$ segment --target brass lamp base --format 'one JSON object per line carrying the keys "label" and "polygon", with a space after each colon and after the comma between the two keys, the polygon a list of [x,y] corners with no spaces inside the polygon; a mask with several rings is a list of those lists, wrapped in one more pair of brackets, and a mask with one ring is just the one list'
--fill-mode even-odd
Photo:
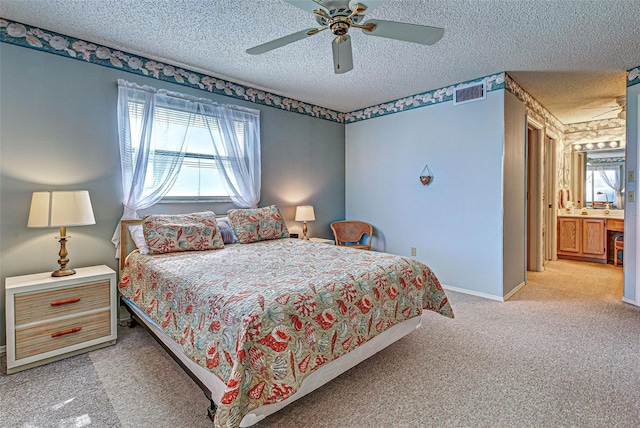
{"label": "brass lamp base", "polygon": [[52,272],[51,277],[60,277],[72,275],[76,273],[74,269],[67,269],[66,267],[69,261],[67,257],[68,253],[66,249],[66,241],[70,236],[66,235],[66,227],[60,227],[60,236],[55,237],[59,239],[60,245],[59,258],[58,262],[60,266],[60,269]]}
{"label": "brass lamp base", "polygon": [[303,240],[308,240],[307,233],[307,221],[304,221],[303,224]]}
{"label": "brass lamp base", "polygon": [[60,269],[53,272],[52,272],[51,276],[54,277],[61,277],[75,274],[76,273],[75,270],[71,269]]}

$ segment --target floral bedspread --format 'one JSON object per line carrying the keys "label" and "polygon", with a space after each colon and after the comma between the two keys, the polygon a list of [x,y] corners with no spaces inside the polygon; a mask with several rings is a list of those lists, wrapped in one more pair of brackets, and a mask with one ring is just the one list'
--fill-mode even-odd
{"label": "floral bedspread", "polygon": [[390,327],[410,318],[421,315],[423,308],[451,317],[453,313],[439,281],[426,265],[408,258],[382,253],[345,248],[295,239],[281,239],[247,244],[227,245],[224,249],[151,255],[131,254],[119,284],[119,291],[142,309],[180,345],[186,355],[218,376],[227,386],[215,416],[215,427],[237,427],[245,414],[261,405],[279,402],[295,393],[305,377],[321,366],[340,357]]}

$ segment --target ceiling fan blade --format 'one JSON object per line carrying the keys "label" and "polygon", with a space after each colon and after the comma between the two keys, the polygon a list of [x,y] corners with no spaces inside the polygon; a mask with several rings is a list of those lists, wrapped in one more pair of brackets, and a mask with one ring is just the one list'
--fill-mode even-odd
{"label": "ceiling fan blade", "polygon": [[284,0],[284,1],[305,11],[313,14],[313,10],[320,8],[326,9],[321,3],[320,1],[316,0]]}
{"label": "ceiling fan blade", "polygon": [[311,35],[306,33],[312,30],[315,30],[315,28],[309,28],[271,41],[246,50],[247,54],[257,55],[262,54],[275,49],[282,47],[286,45],[303,39],[318,32],[313,32]]}
{"label": "ceiling fan blade", "polygon": [[431,45],[439,41],[443,36],[444,32],[443,28],[434,27],[405,23],[391,21],[377,20],[366,20],[365,26],[372,24],[376,26],[372,31],[362,30],[366,34],[381,37],[399,40],[427,45]]}
{"label": "ceiling fan blade", "polygon": [[[343,36],[337,37],[333,40],[332,44],[334,67],[335,74],[343,74],[353,69],[353,62],[352,53],[351,38],[348,34]],[[342,37],[344,41],[339,41]]]}
{"label": "ceiling fan blade", "polygon": [[360,3],[366,7],[366,12],[369,12],[380,5],[387,2],[389,0],[352,0],[348,3],[350,8],[352,11],[356,4]]}
{"label": "ceiling fan blade", "polygon": [[623,110],[621,107],[616,107],[616,108],[606,111],[597,115],[593,116],[593,118],[596,118],[604,115],[610,113],[614,112],[614,111],[622,109]]}

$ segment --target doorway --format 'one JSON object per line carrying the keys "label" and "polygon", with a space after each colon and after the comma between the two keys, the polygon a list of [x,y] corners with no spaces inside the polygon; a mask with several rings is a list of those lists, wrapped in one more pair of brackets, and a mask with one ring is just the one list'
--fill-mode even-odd
{"label": "doorway", "polygon": [[527,150],[526,175],[527,179],[526,198],[526,217],[527,221],[526,230],[526,270],[540,272],[544,271],[544,218],[543,201],[544,189],[543,185],[544,181],[543,167],[544,163],[544,139],[543,126],[530,118],[527,118]]}
{"label": "doorway", "polygon": [[542,272],[546,262],[557,259],[557,205],[556,201],[557,183],[557,157],[558,137],[546,132],[543,125],[527,117],[527,198],[526,202],[527,208],[526,247],[527,271]]}

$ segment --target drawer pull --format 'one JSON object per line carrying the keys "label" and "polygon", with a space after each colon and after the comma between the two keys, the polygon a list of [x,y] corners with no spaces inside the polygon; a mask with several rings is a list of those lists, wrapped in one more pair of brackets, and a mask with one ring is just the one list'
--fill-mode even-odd
{"label": "drawer pull", "polygon": [[64,300],[55,301],[50,304],[52,306],[60,306],[66,304],[74,303],[79,301],[82,299],[79,297],[75,297],[77,298],[72,298]]}
{"label": "drawer pull", "polygon": [[75,327],[68,330],[63,331],[55,333],[52,333],[51,337],[57,337],[77,332],[81,330],[81,327]]}

